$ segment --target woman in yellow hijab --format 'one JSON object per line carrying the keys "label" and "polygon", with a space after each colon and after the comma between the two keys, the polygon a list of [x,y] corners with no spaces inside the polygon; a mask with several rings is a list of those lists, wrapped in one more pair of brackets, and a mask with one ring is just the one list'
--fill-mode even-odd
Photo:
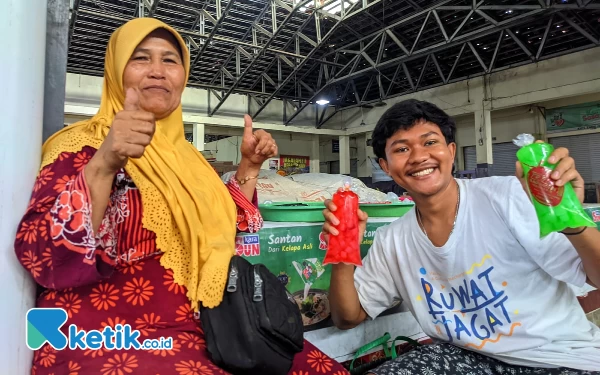
{"label": "woman in yellow hijab", "polygon": [[[272,136],[261,130],[253,132],[251,119],[247,116],[241,149],[242,159],[236,174],[225,185],[199,152],[185,139],[182,118],[181,97],[189,72],[189,53],[180,35],[166,24],[150,17],[131,20],[113,33],[107,47],[104,82],[100,109],[92,119],[71,125],[50,138],[43,147],[43,159],[30,204],[19,227],[15,244],[18,259],[44,290],[37,300],[37,307],[60,308],[66,311],[66,322],[60,330],[79,346],[74,350],[62,348],[46,334],[35,349],[32,374],[162,374],[198,375],[221,373],[208,359],[197,313],[200,303],[210,308],[220,303],[225,286],[229,261],[234,253],[236,230],[258,231],[263,222],[256,206],[255,183],[262,163],[279,152]],[[293,371],[303,367],[334,370],[334,363],[308,343],[298,357]],[[139,331],[138,343],[152,345],[152,350],[137,350],[129,346],[128,328]],[[101,338],[83,335],[93,330],[104,331],[104,342],[98,350],[93,347]],[[113,335],[107,337],[105,327],[112,329]],[[70,325],[78,332],[67,334]]]}

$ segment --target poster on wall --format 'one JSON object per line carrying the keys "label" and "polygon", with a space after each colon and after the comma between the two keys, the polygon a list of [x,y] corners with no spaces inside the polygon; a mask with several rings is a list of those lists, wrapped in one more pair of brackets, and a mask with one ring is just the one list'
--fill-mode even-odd
{"label": "poster on wall", "polygon": [[600,129],[600,102],[582,104],[551,109],[546,111],[547,133],[553,133],[571,131],[596,129]]}
{"label": "poster on wall", "polygon": [[269,169],[277,171],[279,168],[279,160],[275,159],[270,159],[269,162]]}
{"label": "poster on wall", "polygon": [[[245,257],[251,264],[263,264],[275,275],[293,297],[299,308],[302,316],[305,331],[319,329],[332,326],[331,316],[328,296],[332,265],[322,265],[327,247],[322,231],[322,224],[318,223],[305,224],[293,223],[267,223],[258,233],[252,234],[239,233],[236,239],[236,254]],[[378,221],[368,222],[363,242],[361,244],[361,257],[365,257],[372,244],[377,229],[390,222]],[[400,305],[396,305],[393,309],[388,310],[385,315],[398,311]]]}
{"label": "poster on wall", "polygon": [[281,155],[279,162],[279,168],[278,173],[283,176],[285,176],[303,173],[309,173],[309,168],[310,158],[307,156],[301,156]]}

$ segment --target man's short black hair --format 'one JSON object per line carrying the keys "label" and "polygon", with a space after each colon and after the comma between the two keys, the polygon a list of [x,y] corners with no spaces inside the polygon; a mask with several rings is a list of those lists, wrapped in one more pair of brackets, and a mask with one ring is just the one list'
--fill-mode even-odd
{"label": "man's short black hair", "polygon": [[447,144],[455,142],[456,126],[455,121],[442,110],[432,103],[410,99],[397,103],[387,110],[379,120],[372,134],[372,146],[376,157],[386,159],[385,152],[386,141],[399,130],[408,130],[421,121],[426,121],[436,124],[440,129],[444,137]]}

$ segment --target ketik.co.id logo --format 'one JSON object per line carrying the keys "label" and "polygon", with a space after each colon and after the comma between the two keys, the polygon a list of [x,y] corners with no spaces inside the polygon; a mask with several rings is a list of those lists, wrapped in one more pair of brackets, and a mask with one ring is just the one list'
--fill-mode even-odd
{"label": "ketik.co.id logo", "polygon": [[41,348],[46,342],[57,350],[65,349],[68,345],[70,349],[88,349],[97,350],[104,347],[109,350],[133,349],[151,350],[172,349],[172,338],[148,339],[141,344],[138,340],[140,332],[132,329],[128,324],[112,327],[106,326],[102,331],[94,330],[88,331],[80,330],[73,324],[69,325],[68,337],[60,330],[66,322],[69,314],[63,309],[55,308],[33,308],[27,312],[26,339],[28,349],[35,350]]}

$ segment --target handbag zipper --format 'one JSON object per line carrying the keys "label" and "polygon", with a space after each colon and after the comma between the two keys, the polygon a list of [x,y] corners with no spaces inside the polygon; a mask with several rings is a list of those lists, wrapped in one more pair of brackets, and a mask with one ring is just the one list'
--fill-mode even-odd
{"label": "handbag zipper", "polygon": [[229,292],[235,292],[237,289],[237,285],[238,273],[237,269],[235,265],[232,265],[229,276],[227,290]]}
{"label": "handbag zipper", "polygon": [[254,268],[253,266],[254,276],[254,288],[253,301],[255,302],[259,302],[263,300],[263,295],[262,290],[263,280],[261,279],[256,266]]}

